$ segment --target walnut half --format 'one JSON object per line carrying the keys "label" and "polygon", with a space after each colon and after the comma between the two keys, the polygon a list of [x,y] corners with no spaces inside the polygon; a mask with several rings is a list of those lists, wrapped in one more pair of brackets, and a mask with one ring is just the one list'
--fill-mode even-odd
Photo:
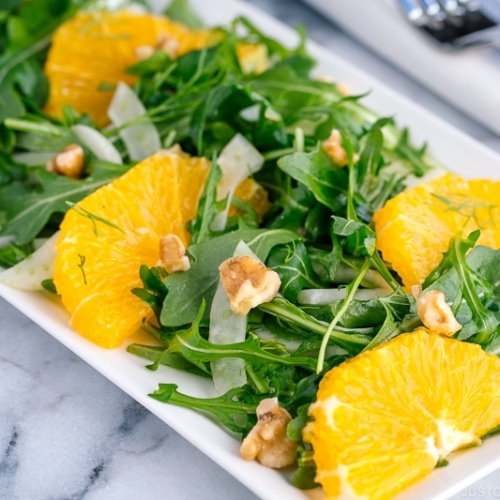
{"label": "walnut half", "polygon": [[447,302],[443,292],[436,290],[432,290],[423,294],[421,286],[415,284],[412,288],[412,293],[416,300],[417,310],[418,315],[425,327],[434,332],[441,335],[450,336],[460,330],[462,326],[456,319],[450,307]]}
{"label": "walnut half", "polygon": [[190,263],[189,259],[185,254],[185,246],[179,237],[173,234],[169,234],[160,239],[160,257],[158,263],[159,266],[163,266],[167,272],[170,274],[181,271],[187,271],[190,267]]}
{"label": "walnut half", "polygon": [[240,450],[241,456],[246,460],[252,460],[256,458],[262,465],[271,468],[283,468],[295,462],[298,442],[290,441],[286,435],[286,429],[288,424],[291,420],[291,415],[283,408],[279,406],[277,398],[271,398],[261,401],[256,410],[258,421],[257,423],[243,441]]}
{"label": "walnut half", "polygon": [[265,266],[258,260],[249,256],[242,256],[230,258],[223,262],[219,268],[221,282],[229,297],[231,310],[237,315],[244,316],[248,314],[251,309],[263,303],[271,300],[277,294],[281,284],[280,278],[276,272]]}

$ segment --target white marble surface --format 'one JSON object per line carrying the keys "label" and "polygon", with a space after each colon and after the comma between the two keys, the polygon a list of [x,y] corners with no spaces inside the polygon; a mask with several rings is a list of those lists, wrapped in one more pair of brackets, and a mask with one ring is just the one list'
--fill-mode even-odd
{"label": "white marble surface", "polygon": [[[209,500],[222,498],[244,500],[256,499],[254,495],[169,428],[5,302],[0,302],[0,500],[84,500],[173,499],[180,500],[198,498]],[[251,2],[289,24],[303,23],[308,29],[311,37],[484,143],[500,152],[500,138],[448,106],[413,82],[296,0],[255,0]],[[500,497],[500,471],[458,494],[453,499]]]}

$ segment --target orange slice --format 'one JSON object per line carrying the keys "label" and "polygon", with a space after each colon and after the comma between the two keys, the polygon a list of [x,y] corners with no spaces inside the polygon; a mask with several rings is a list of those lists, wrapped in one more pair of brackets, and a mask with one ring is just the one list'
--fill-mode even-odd
{"label": "orange slice", "polygon": [[211,163],[204,158],[191,158],[186,155],[167,152],[161,152],[145,160],[118,179],[101,188],[78,203],[76,208],[68,211],[61,226],[61,233],[56,246],[57,257],[55,262],[54,281],[65,307],[71,314],[71,324],[75,330],[97,344],[109,348],[115,347],[140,327],[142,320],[150,314],[150,308],[130,292],[133,288],[142,286],[139,276],[140,265],[156,266],[159,256],[159,239],[169,234],[177,235],[187,248],[190,239],[185,224],[196,215],[198,203]]}
{"label": "orange slice", "polygon": [[[270,204],[267,191],[256,181],[253,178],[249,177],[239,184],[235,191],[234,196],[247,203],[251,206],[256,213],[260,222],[263,216],[270,206]],[[229,211],[229,216],[238,215],[242,215],[242,212],[236,209],[232,206]]]}
{"label": "orange slice", "polygon": [[405,191],[390,200],[373,217],[377,238],[377,246],[386,262],[389,262],[407,287],[422,283],[431,271],[438,265],[449,245],[450,239],[462,232],[466,235],[477,229],[481,229],[481,235],[478,244],[500,249],[500,183],[488,180],[467,180],[452,174],[447,174],[439,178]]}
{"label": "orange slice", "polygon": [[113,86],[122,81],[130,85],[136,82],[136,76],[127,74],[125,69],[139,62],[137,50],[144,46],[154,47],[163,39],[173,40],[177,55],[182,55],[190,51],[200,49],[209,44],[214,32],[209,30],[191,30],[179,23],[174,22],[165,17],[148,14],[140,14],[127,11],[113,12],[89,12],[79,11],[76,16],[59,27],[54,35],[45,68],[50,84],[50,95],[45,111],[52,116],[60,117],[63,105],[70,105],[80,112],[88,113],[100,127],[110,123],[106,113],[113,94]]}
{"label": "orange slice", "polygon": [[481,443],[480,438],[500,423],[500,361],[497,356],[487,354],[479,346],[435,335],[422,328],[412,333],[404,334],[382,346],[353,358],[328,372],[320,384],[317,401],[311,408],[310,412],[314,419],[305,429],[304,438],[312,444],[317,468],[317,480],[323,487],[329,498],[368,498],[372,500],[388,499],[433,470],[439,460],[443,459],[456,449]]}

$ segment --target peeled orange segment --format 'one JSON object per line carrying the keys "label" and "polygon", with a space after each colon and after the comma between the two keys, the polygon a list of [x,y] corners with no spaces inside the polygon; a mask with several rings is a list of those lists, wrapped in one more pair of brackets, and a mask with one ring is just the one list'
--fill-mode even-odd
{"label": "peeled orange segment", "polygon": [[376,349],[363,353],[329,371],[320,383],[317,402],[311,407],[310,413],[314,419],[305,429],[304,438],[312,444],[317,471],[316,479],[323,487],[329,498],[361,498],[373,500],[389,499],[434,469],[438,461],[453,451],[471,444],[480,444],[480,438],[500,423],[500,358],[485,353],[479,346],[439,336],[421,328],[412,333],[404,334]]}
{"label": "peeled orange segment", "polygon": [[204,158],[192,158],[185,155],[162,151],[140,163],[120,178],[94,192],[68,211],[61,226],[61,233],[56,245],[57,254],[54,272],[54,281],[65,307],[71,314],[71,324],[75,330],[97,344],[110,348],[118,346],[126,337],[134,333],[141,325],[142,320],[150,314],[150,308],[131,293],[132,288],[141,286],[139,271],[141,265],[156,266],[159,256],[159,239],[169,234],[177,235],[187,248],[190,236],[185,227],[188,221],[195,217],[199,200],[211,163]]}
{"label": "peeled orange segment", "polygon": [[126,11],[114,12],[88,12],[80,11],[75,17],[65,23],[55,32],[45,68],[50,84],[50,95],[45,110],[50,115],[60,117],[63,105],[70,105],[80,112],[88,113],[100,127],[110,123],[106,113],[113,94],[113,86],[122,81],[130,85],[136,81],[136,77],[126,73],[126,69],[138,62],[137,48],[146,46],[155,47],[159,40],[166,37],[174,41],[177,55],[182,55],[190,51],[200,49],[209,44],[215,32],[208,30],[192,30],[165,17]]}
{"label": "peeled orange segment", "polygon": [[[256,213],[260,221],[270,206],[268,192],[256,181],[253,178],[249,177],[239,184],[235,191],[234,196],[249,204]],[[242,215],[241,211],[232,206],[229,211],[229,216],[238,215]]]}
{"label": "peeled orange segment", "polygon": [[477,229],[481,229],[481,236],[477,244],[491,247],[496,249],[500,248],[500,183],[489,180],[467,180],[452,174],[447,174],[439,178],[407,190],[388,201],[382,209],[375,213],[373,219],[377,236],[377,246],[386,262],[389,262],[402,279],[405,286],[410,287],[416,284],[421,284],[432,270],[438,265],[452,238],[462,231],[465,236]]}

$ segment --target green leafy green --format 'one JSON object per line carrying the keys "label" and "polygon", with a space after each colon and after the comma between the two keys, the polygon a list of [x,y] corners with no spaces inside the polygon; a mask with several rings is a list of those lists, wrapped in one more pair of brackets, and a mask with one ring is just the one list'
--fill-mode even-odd
{"label": "green leafy green", "polygon": [[341,210],[345,200],[345,196],[347,189],[347,176],[345,170],[335,165],[319,143],[315,150],[309,153],[305,153],[299,152],[289,156],[282,157],[278,162],[278,166],[291,177],[307,186],[312,192],[316,199],[334,211]]}
{"label": "green leafy green", "polygon": [[113,178],[105,177],[94,178],[90,177],[82,180],[76,180],[41,170],[37,172],[36,177],[40,184],[40,190],[24,196],[17,204],[7,209],[7,223],[3,226],[1,234],[9,234],[16,235],[16,242],[21,245],[29,242],[38,235],[49,219],[55,212],[65,213],[68,208],[67,202],[76,203],[89,194],[109,182]]}
{"label": "green leafy green", "polygon": [[476,231],[464,239],[459,235],[450,241],[450,246],[439,265],[426,279],[423,286],[423,292],[435,289],[444,293],[458,321],[462,326],[457,335],[460,340],[471,340],[486,346],[497,336],[500,323],[500,316],[497,305],[500,299],[500,285],[498,279],[497,271],[500,260],[500,251],[484,247],[473,248],[479,236],[480,232]]}
{"label": "green leafy green", "polygon": [[165,11],[165,15],[171,18],[172,20],[180,22],[189,27],[195,29],[203,28],[204,26],[203,22],[190,5],[189,0],[173,0]]}
{"label": "green leafy green", "polygon": [[293,302],[296,302],[298,293],[304,288],[322,288],[324,285],[321,280],[314,271],[311,264],[306,247],[302,242],[293,242],[292,244],[276,246],[271,252],[266,262],[267,266],[277,272],[281,280],[280,292],[284,297]]}

